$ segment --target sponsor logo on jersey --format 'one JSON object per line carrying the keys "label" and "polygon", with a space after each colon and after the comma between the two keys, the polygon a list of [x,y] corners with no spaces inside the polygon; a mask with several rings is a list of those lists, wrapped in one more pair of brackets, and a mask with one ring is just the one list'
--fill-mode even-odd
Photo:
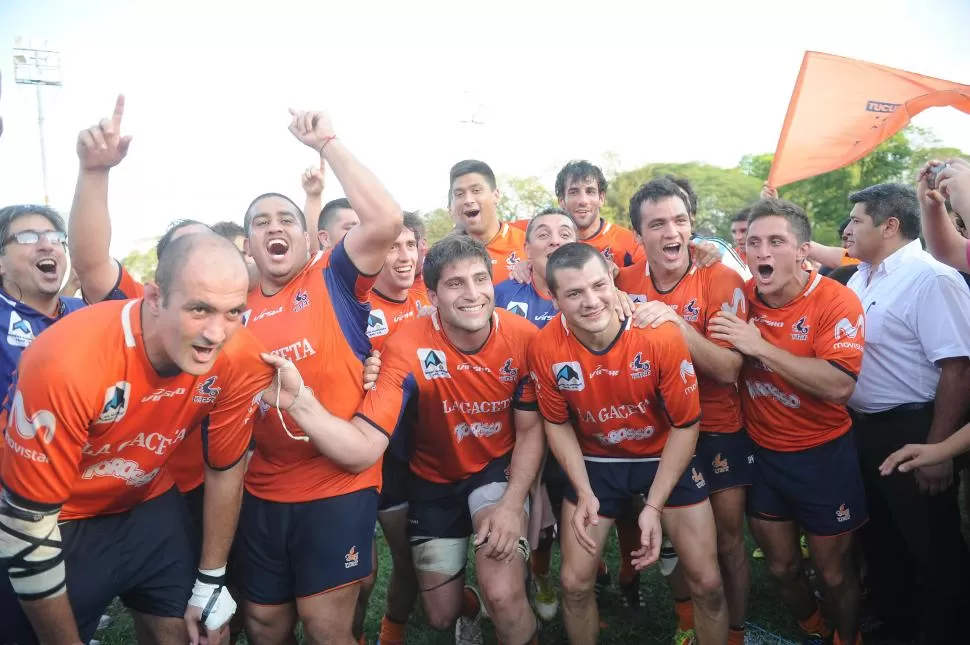
{"label": "sponsor logo on jersey", "polygon": [[642,353],[638,352],[634,357],[630,364],[630,372],[631,378],[635,380],[651,376],[651,369],[650,362],[642,360]]}
{"label": "sponsor logo on jersey", "polygon": [[652,426],[638,428],[621,428],[612,430],[606,433],[596,433],[592,435],[603,447],[614,446],[627,441],[638,441],[647,439],[653,436],[656,429]]}
{"label": "sponsor logo on jersey", "polygon": [[8,329],[7,343],[12,346],[25,348],[33,341],[34,337],[33,331],[28,321],[21,318],[16,311],[11,311]]}
{"label": "sponsor logo on jersey", "polygon": [[606,246],[602,251],[602,255],[608,260],[615,263],[614,253],[611,246]]}
{"label": "sponsor logo on jersey", "polygon": [[780,321],[776,321],[768,319],[765,315],[761,315],[754,318],[754,320],[757,324],[761,324],[766,326],[779,328],[784,326],[784,323]]}
{"label": "sponsor logo on jersey", "polygon": [[511,272],[518,263],[519,263],[520,259],[515,251],[512,251],[506,259],[506,265],[507,271]]}
{"label": "sponsor logo on jersey", "polygon": [[604,375],[611,376],[619,376],[619,370],[612,370],[601,364],[594,369],[589,373],[589,378],[592,379],[598,376]]}
{"label": "sponsor logo on jersey", "polygon": [[172,398],[183,395],[187,392],[184,388],[179,387],[171,390],[167,390],[164,388],[157,388],[151,393],[141,399],[141,403],[154,402],[158,402],[165,398]]}
{"label": "sponsor logo on jersey", "polygon": [[253,319],[254,322],[258,321],[264,318],[266,318],[282,313],[283,309],[282,305],[276,309],[268,310],[265,309]]}
{"label": "sponsor logo on jersey", "polygon": [[683,359],[680,365],[680,376],[683,382],[687,384],[689,380],[695,378],[695,370],[693,365],[689,360]]}
{"label": "sponsor logo on jersey", "polygon": [[432,380],[438,378],[452,378],[447,367],[447,359],[444,352],[427,348],[419,348],[417,351],[418,358],[424,375],[427,380]]}
{"label": "sponsor logo on jersey", "polygon": [[628,294],[632,302],[635,304],[648,302],[648,297],[644,294]]}
{"label": "sponsor logo on jersey", "polygon": [[309,296],[306,290],[302,289],[294,295],[293,312],[299,312],[307,308],[310,304]]}
{"label": "sponsor logo on jersey", "polygon": [[809,333],[810,327],[807,323],[807,316],[801,316],[792,326],[791,339],[798,341],[806,341]]}
{"label": "sponsor logo on jersey", "polygon": [[81,474],[81,478],[89,480],[98,477],[113,477],[124,481],[128,486],[135,487],[143,486],[151,482],[160,472],[162,468],[156,468],[146,473],[136,461],[119,458],[112,458],[87,467]]}
{"label": "sponsor logo on jersey", "polygon": [[196,393],[193,399],[194,403],[201,404],[207,404],[214,403],[216,398],[221,391],[221,387],[216,387],[215,384],[218,380],[218,376],[211,376],[203,381],[197,386]]}
{"label": "sponsor logo on jersey", "polygon": [[454,431],[458,442],[461,443],[464,438],[473,437],[483,439],[494,435],[500,432],[502,428],[502,422],[485,423],[481,422],[475,422],[470,424],[462,422],[456,425]]}
{"label": "sponsor logo on jersey", "polygon": [[368,315],[366,331],[366,335],[370,338],[381,336],[388,334],[389,329],[385,313],[379,309],[373,309]]}
{"label": "sponsor logo on jersey", "polygon": [[44,409],[39,410],[29,417],[27,415],[21,391],[18,389],[15,394],[12,408],[16,430],[19,435],[29,441],[39,434],[45,443],[51,443],[54,437],[56,428],[56,419],[52,412]]}
{"label": "sponsor logo on jersey", "polygon": [[760,397],[769,397],[773,398],[786,407],[793,409],[800,408],[800,399],[795,393],[787,394],[778,389],[775,385],[769,382],[750,380],[745,381],[749,395],[752,399],[756,399]]}
{"label": "sponsor logo on jersey", "polygon": [[697,322],[700,312],[697,306],[696,298],[692,298],[689,302],[685,304],[683,313],[682,315],[684,320],[690,322]]}
{"label": "sponsor logo on jersey", "polygon": [[500,380],[503,382],[516,382],[518,379],[518,368],[512,366],[512,358],[508,358],[500,369],[499,371],[500,375]]}
{"label": "sponsor logo on jersey", "polygon": [[552,366],[552,373],[557,385],[560,390],[573,391],[582,391],[585,386],[582,369],[579,363],[574,361],[555,363]]}
{"label": "sponsor logo on jersey", "polygon": [[242,314],[241,318],[243,326],[247,326],[251,316],[252,309],[246,309]]}
{"label": "sponsor logo on jersey", "polygon": [[742,315],[745,311],[745,297],[741,288],[735,288],[732,295],[732,299],[730,303],[722,303],[721,308],[722,312],[728,312],[738,316],[739,311]]}
{"label": "sponsor logo on jersey", "polygon": [[119,381],[105,390],[104,402],[99,416],[95,423],[100,424],[112,423],[120,420],[125,416],[130,399],[130,393],[131,387],[130,383],[123,381]]}
{"label": "sponsor logo on jersey", "polygon": [[865,328],[865,321],[863,315],[859,315],[854,325],[850,322],[848,318],[843,318],[835,325],[834,332],[834,337],[836,341],[842,338],[856,339],[858,337],[860,340],[864,338]]}
{"label": "sponsor logo on jersey", "polygon": [[529,309],[528,303],[524,302],[512,301],[506,306],[506,310],[516,315],[523,317],[528,317],[528,313]]}

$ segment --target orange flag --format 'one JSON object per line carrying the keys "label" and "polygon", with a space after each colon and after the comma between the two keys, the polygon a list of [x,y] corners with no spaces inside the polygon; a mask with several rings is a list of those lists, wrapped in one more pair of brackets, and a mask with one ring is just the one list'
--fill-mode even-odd
{"label": "orange flag", "polygon": [[907,125],[912,117],[930,107],[950,106],[970,114],[970,86],[861,61],[815,52],[805,53],[776,150],[768,180],[769,186],[778,187],[843,167],[861,159],[877,146]]}

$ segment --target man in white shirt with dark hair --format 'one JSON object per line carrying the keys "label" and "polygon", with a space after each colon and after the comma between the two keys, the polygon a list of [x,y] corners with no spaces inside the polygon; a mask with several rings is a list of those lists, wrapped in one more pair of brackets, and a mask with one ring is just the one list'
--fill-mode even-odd
{"label": "man in white shirt with dark hair", "polygon": [[[901,639],[922,635],[926,642],[959,642],[964,638],[963,613],[970,600],[970,554],[962,537],[952,461],[882,478],[877,469],[887,456],[907,443],[935,443],[946,439],[964,423],[970,402],[970,291],[960,275],[925,252],[920,243],[920,204],[913,188],[897,184],[878,184],[848,196],[854,205],[846,231],[848,254],[862,261],[847,285],[858,295],[866,312],[862,371],[849,401],[871,518],[864,534],[872,588],[880,597],[880,615],[888,632]],[[854,342],[848,327],[843,342]],[[911,607],[922,614],[914,621]]]}

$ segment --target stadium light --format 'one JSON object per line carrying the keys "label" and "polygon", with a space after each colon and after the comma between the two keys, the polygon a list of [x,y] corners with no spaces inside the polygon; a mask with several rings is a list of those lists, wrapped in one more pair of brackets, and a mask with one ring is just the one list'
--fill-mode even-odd
{"label": "stadium light", "polygon": [[17,37],[13,51],[14,75],[15,83],[23,85],[34,85],[36,94],[42,178],[45,205],[49,205],[47,166],[44,130],[43,87],[62,87],[60,56],[58,51],[48,46],[47,42],[35,44]]}

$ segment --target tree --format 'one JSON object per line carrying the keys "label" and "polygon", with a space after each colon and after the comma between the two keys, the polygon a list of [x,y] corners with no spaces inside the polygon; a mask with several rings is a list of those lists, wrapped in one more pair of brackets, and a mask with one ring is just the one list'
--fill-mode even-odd
{"label": "tree", "polygon": [[133,250],[122,260],[122,264],[133,277],[142,282],[154,279],[158,261],[157,260],[155,247],[153,245],[150,249],[143,251]]}
{"label": "tree", "polygon": [[757,179],[744,173],[739,169],[726,169],[695,162],[685,163],[665,163],[651,164],[635,170],[620,173],[611,179],[605,206],[600,210],[604,217],[612,216],[620,224],[630,227],[629,201],[641,185],[654,178],[668,174],[689,179],[694,190],[698,196],[698,210],[694,228],[712,230],[716,235],[729,239],[730,217],[738,210],[758,197],[761,184]]}
{"label": "tree", "polygon": [[433,244],[441,239],[453,229],[454,225],[454,221],[449,211],[443,208],[439,208],[430,212],[423,216],[425,224],[427,241],[429,245]]}
{"label": "tree", "polygon": [[538,177],[532,176],[528,177],[504,177],[499,179],[499,189],[501,194],[497,208],[499,219],[505,221],[511,221],[530,218],[542,209],[557,205],[557,201],[552,192],[548,190]]}
{"label": "tree", "polygon": [[[919,169],[929,160],[965,155],[959,149],[940,147],[940,142],[927,130],[910,126],[885,141],[864,158],[848,166],[779,188],[779,196],[803,207],[812,221],[814,239],[825,244],[835,245],[839,243],[838,229],[852,208],[847,198],[850,193],[875,184],[893,182],[915,185]],[[767,179],[773,158],[772,154],[746,155],[738,165],[743,173],[763,181]]]}

